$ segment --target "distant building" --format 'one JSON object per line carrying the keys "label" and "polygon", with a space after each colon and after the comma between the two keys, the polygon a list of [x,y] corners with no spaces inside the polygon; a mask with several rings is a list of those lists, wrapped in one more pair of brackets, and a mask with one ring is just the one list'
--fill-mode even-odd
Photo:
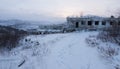
{"label": "distant building", "polygon": [[113,16],[104,18],[102,17],[92,16],[94,17],[86,17],[80,16],[82,17],[67,17],[67,23],[69,28],[82,29],[101,29],[112,26],[114,23],[118,23],[116,24],[120,26],[120,18],[116,18]]}

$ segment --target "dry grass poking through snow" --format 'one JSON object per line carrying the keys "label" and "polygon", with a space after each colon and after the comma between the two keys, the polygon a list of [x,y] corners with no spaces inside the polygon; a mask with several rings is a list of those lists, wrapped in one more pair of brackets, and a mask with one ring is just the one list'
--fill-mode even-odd
{"label": "dry grass poking through snow", "polygon": [[120,69],[120,47],[116,44],[108,42],[104,42],[101,40],[96,37],[98,36],[88,36],[90,37],[86,38],[86,42],[88,45],[88,46],[97,48],[103,58],[104,58],[112,65],[114,69]]}

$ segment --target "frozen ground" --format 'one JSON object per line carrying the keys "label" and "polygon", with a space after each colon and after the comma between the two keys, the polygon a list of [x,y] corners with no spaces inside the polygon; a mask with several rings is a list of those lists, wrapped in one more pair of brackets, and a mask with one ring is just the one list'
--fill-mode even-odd
{"label": "frozen ground", "polygon": [[[16,48],[10,52],[11,56],[10,55],[6,55],[2,54],[0,58],[0,69],[111,69],[111,67],[105,61],[105,60],[100,57],[99,53],[96,48],[89,47],[86,43],[85,40],[90,35],[95,35],[98,33],[96,32],[73,32],[75,33],[57,34],[43,35],[35,36],[31,36],[25,37],[30,40],[26,42],[24,41],[20,42],[22,43],[20,47]],[[22,63],[24,64],[21,64]]]}

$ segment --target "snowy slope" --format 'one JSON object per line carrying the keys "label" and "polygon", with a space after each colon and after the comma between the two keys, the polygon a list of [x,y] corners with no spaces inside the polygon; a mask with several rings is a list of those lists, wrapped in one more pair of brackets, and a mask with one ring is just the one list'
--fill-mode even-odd
{"label": "snowy slope", "polygon": [[[6,61],[6,59],[5,59],[0,60],[0,69],[110,69],[110,66],[100,57],[98,52],[97,49],[89,47],[86,43],[85,40],[90,35],[95,35],[98,33],[96,32],[73,32],[75,33],[58,34],[43,35],[33,36],[29,36],[25,38],[30,39],[27,43],[24,40],[22,43],[20,47],[16,48],[12,51],[11,50],[12,56],[10,58],[7,58],[7,60],[9,59],[10,61]],[[19,67],[18,67],[21,62],[24,61],[25,59],[25,63]],[[1,58],[5,58],[5,56],[1,55]]]}

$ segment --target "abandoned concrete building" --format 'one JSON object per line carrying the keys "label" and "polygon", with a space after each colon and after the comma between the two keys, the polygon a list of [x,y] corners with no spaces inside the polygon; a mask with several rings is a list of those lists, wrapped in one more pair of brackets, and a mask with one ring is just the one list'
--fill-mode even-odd
{"label": "abandoned concrete building", "polygon": [[94,30],[99,29],[101,29],[112,26],[114,23],[118,23],[116,24],[120,26],[120,18],[115,18],[114,16],[103,18],[105,17],[84,17],[80,16],[82,17],[67,17],[67,23],[69,27],[69,28],[82,29],[96,29]]}

